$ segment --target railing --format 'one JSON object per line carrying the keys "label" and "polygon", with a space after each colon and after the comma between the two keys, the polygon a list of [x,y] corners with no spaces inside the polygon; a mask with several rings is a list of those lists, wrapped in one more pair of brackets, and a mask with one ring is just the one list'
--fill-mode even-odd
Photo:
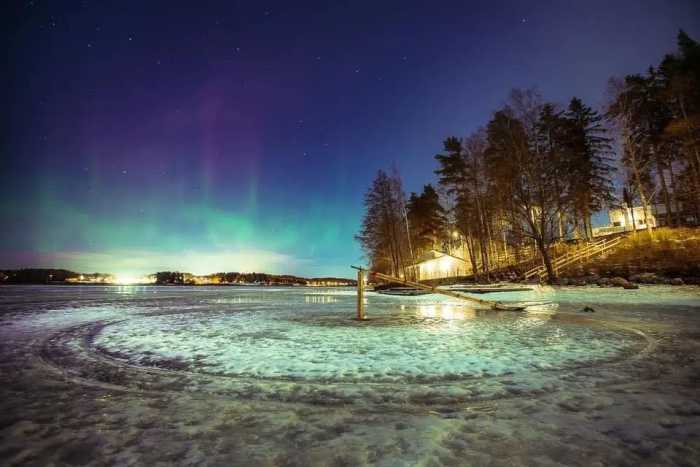
{"label": "railing", "polygon": [[[602,253],[618,245],[623,238],[619,236],[614,238],[606,238],[596,241],[590,243],[581,249],[568,253],[556,258],[551,261],[552,267],[555,273],[558,274],[560,270],[573,264],[579,261],[583,258],[587,259],[591,257]],[[547,272],[544,265],[539,265],[527,271],[523,275],[524,279],[528,280],[536,276],[541,280],[546,276]]]}
{"label": "railing", "polygon": [[[525,247],[525,248],[520,249],[518,256],[513,252],[500,252],[496,255],[491,255],[489,258],[489,268],[492,273],[508,267],[517,266],[534,260],[538,254],[534,247]],[[483,262],[479,259],[477,262],[477,271],[481,271],[483,268]]]}

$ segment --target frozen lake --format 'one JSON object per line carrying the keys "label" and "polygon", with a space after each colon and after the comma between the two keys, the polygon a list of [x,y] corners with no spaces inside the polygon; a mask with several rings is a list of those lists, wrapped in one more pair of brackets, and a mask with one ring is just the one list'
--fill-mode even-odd
{"label": "frozen lake", "polygon": [[[367,293],[368,322],[355,322],[355,292],[350,288],[9,286],[0,288],[0,421],[0,460],[3,464],[140,465],[162,462],[190,465],[591,465],[700,465],[700,404],[697,389],[700,379],[700,288],[649,286],[634,290],[570,287],[480,296],[534,304],[522,313],[479,310],[465,302],[441,296],[397,297]],[[594,307],[596,313],[580,313],[584,306]]]}

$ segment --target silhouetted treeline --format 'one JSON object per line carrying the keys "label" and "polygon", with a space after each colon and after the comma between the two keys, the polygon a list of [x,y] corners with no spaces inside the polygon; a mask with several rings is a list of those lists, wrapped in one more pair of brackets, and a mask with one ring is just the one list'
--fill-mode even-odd
{"label": "silhouetted treeline", "polygon": [[38,269],[32,268],[30,269],[8,270],[0,270],[0,282],[9,283],[38,284],[44,284],[52,282],[63,282],[70,278],[76,278],[81,275],[75,272],[63,269]]}
{"label": "silhouetted treeline", "polygon": [[212,276],[218,276],[223,283],[247,283],[270,284],[305,285],[307,279],[290,275],[275,275],[263,273],[248,273],[230,272],[228,273],[219,273]]}
{"label": "silhouetted treeline", "polygon": [[168,285],[172,284],[177,285],[186,284],[188,280],[188,276],[192,276],[185,273],[177,272],[166,271],[156,272],[156,284],[164,285]]}
{"label": "silhouetted treeline", "polygon": [[250,273],[230,272],[224,272],[201,276],[193,275],[189,273],[166,271],[156,272],[156,284],[163,285],[235,284],[291,285],[306,285],[310,283],[333,282],[352,284],[355,281],[339,278],[306,278],[290,275],[278,275],[254,272]]}
{"label": "silhouetted treeline", "polygon": [[[355,281],[350,279],[329,277],[315,278],[306,278],[290,275],[278,275],[263,273],[241,273],[237,272],[217,273],[204,276],[197,276],[187,272],[171,271],[162,271],[155,274],[155,285],[182,285],[243,284],[278,285],[354,285]],[[10,284],[89,283],[109,284],[115,282],[115,277],[109,274],[91,273],[82,273],[61,269],[46,269],[28,268],[16,270],[0,270],[0,283]],[[150,283],[154,280],[151,275],[148,282],[144,279],[145,283]]]}

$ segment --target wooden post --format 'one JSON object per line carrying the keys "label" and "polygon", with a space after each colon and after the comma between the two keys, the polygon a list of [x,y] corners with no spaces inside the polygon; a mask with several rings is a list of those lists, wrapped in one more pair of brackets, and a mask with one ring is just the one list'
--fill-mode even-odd
{"label": "wooden post", "polygon": [[361,269],[358,269],[357,276],[357,320],[365,320],[364,299],[364,283],[365,271]]}

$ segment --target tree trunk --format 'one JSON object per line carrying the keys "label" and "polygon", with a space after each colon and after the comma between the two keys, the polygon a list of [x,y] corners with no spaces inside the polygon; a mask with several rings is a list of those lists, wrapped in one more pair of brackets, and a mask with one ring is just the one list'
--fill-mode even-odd
{"label": "tree trunk", "polygon": [[694,193],[694,198],[696,199],[695,208],[696,221],[700,223],[700,164],[696,164],[692,157],[689,161],[690,168],[693,173],[693,176],[691,182],[693,186]]}
{"label": "tree trunk", "polygon": [[634,206],[632,203],[632,205],[627,208],[629,208],[632,220],[633,234],[636,235],[637,227],[637,226],[634,213]]}
{"label": "tree trunk", "polygon": [[[624,231],[627,231],[627,227],[630,223],[629,206],[625,205],[624,210],[624,214],[625,224]],[[634,222],[633,220],[632,223]]]}
{"label": "tree trunk", "polygon": [[560,239],[564,237],[563,218],[561,211],[558,211],[557,215],[558,217],[558,223],[559,237]]}
{"label": "tree trunk", "polygon": [[557,278],[551,262],[549,252],[544,242],[541,238],[536,239],[537,246],[540,252],[547,274],[547,281],[550,285],[555,282]]}
{"label": "tree trunk", "polygon": [[477,261],[475,248],[473,235],[468,235],[468,238],[465,239],[469,256],[470,261],[472,268],[472,273],[475,281],[477,281],[479,276],[478,265],[478,261]]}
{"label": "tree trunk", "polygon": [[676,181],[676,177],[673,170],[673,165],[672,163],[668,165],[669,172],[673,203],[674,205],[676,226],[682,224],[682,220],[681,211],[680,205],[678,197],[678,190]]}
{"label": "tree trunk", "polygon": [[582,215],[585,234],[585,239],[589,242],[592,238],[591,216],[587,209],[584,209]]}
{"label": "tree trunk", "polygon": [[580,229],[580,223],[578,215],[578,209],[574,210],[574,217],[572,222],[573,226],[573,230],[574,238],[577,239],[581,238]]}
{"label": "tree trunk", "polygon": [[695,141],[694,134],[695,127],[689,118],[685,108],[685,104],[683,96],[679,94],[678,98],[680,109],[689,131],[689,146],[690,144],[689,152],[692,152],[691,162],[690,164],[694,169],[695,200],[695,208],[696,222],[700,222],[700,153],[698,149],[697,141]]}
{"label": "tree trunk", "polygon": [[666,224],[669,226],[673,226],[675,223],[672,217],[672,208],[669,194],[664,173],[664,166],[659,155],[657,151],[653,150],[653,154],[662,190],[662,194],[664,198],[664,203],[666,210]]}
{"label": "tree trunk", "polygon": [[[653,238],[653,232],[646,215],[650,212],[650,208],[649,204],[648,199],[645,194],[638,165],[637,163],[634,149],[631,148],[630,151],[631,160],[632,164],[632,168],[638,192],[640,196],[640,200],[642,204],[646,228],[649,235],[652,240]],[[636,231],[636,225],[635,228]]]}

